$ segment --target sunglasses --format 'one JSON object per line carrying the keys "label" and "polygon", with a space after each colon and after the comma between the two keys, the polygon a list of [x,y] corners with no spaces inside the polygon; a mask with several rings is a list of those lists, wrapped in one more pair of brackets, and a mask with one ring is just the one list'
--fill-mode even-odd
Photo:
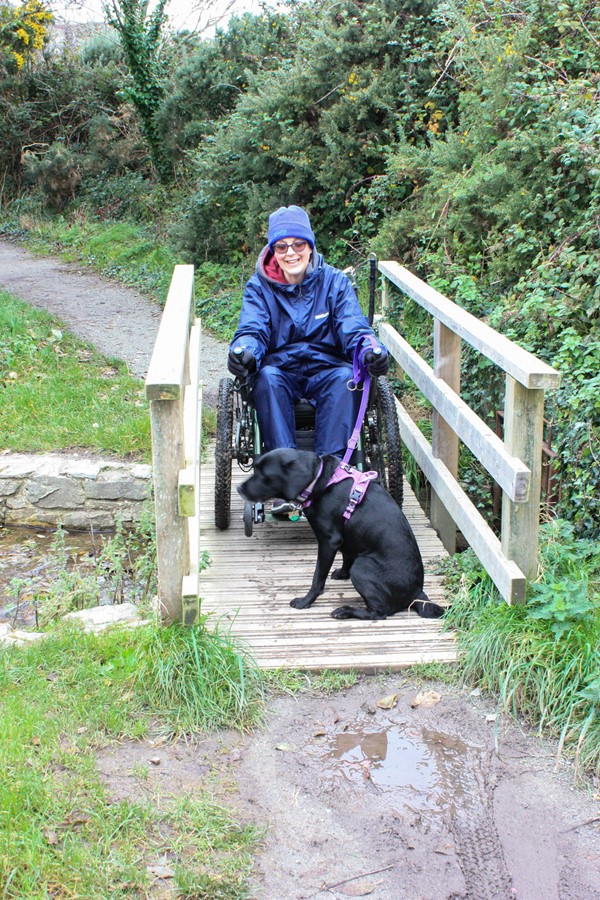
{"label": "sunglasses", "polygon": [[283,256],[287,253],[290,248],[296,253],[302,253],[305,249],[308,243],[306,240],[295,240],[294,242],[288,243],[282,241],[274,244],[273,247],[274,252],[278,255]]}

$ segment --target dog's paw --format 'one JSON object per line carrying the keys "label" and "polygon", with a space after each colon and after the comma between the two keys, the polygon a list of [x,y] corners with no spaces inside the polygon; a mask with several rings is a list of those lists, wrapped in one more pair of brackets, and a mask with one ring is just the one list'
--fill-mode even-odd
{"label": "dog's paw", "polygon": [[331,617],[339,619],[354,618],[355,616],[355,608],[348,606],[342,606],[335,609],[330,613]]}
{"label": "dog's paw", "polygon": [[350,573],[342,567],[334,570],[331,575],[331,579],[342,580],[348,580],[350,577]]}
{"label": "dog's paw", "polygon": [[306,609],[312,605],[313,600],[309,599],[305,597],[295,598],[289,602],[291,607],[298,609]]}

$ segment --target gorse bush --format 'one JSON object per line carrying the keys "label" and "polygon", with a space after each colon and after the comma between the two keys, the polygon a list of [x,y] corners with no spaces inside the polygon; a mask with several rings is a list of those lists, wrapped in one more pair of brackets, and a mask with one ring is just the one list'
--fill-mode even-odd
{"label": "gorse bush", "polygon": [[54,143],[40,157],[29,151],[24,156],[24,165],[26,177],[36,183],[46,197],[49,204],[54,211],[61,211],[74,196],[81,180],[81,176],[78,160],[72,150],[60,143]]}
{"label": "gorse bush", "polygon": [[[425,149],[403,139],[390,155],[376,197],[384,199],[387,214],[373,246],[380,254],[402,259],[444,293],[562,372],[563,383],[555,398],[550,397],[546,415],[555,422],[554,443],[563,485],[560,513],[573,519],[582,535],[600,533],[600,476],[598,447],[600,411],[597,377],[600,365],[600,283],[596,275],[600,244],[596,213],[600,202],[600,118],[597,74],[600,69],[600,44],[589,37],[600,30],[600,10],[589,0],[570,0],[556,6],[502,2],[440,6],[454,40],[447,64],[459,88],[457,125]],[[466,358],[464,366],[463,395],[492,426],[494,410],[502,407],[502,384],[490,385],[488,372],[474,370]]]}
{"label": "gorse bush", "polygon": [[363,186],[384,171],[386,146],[393,145],[403,127],[415,141],[423,134],[422,115],[427,94],[432,104],[436,98],[433,40],[439,26],[430,16],[434,3],[382,0],[367,5],[346,0],[339,4],[298,5],[294,14],[299,23],[293,56],[273,70],[252,75],[247,92],[239,98],[234,110],[190,157],[198,183],[180,239],[196,262],[216,251],[222,258],[240,253],[248,240],[254,250],[261,240],[267,213],[282,203],[296,202],[307,207],[314,217],[321,249],[328,249],[343,237],[351,245],[364,246],[364,224],[361,220]]}

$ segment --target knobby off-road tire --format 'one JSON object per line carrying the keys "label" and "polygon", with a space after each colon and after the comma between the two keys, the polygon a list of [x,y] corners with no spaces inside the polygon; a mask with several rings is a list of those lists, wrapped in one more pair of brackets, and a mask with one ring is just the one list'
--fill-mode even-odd
{"label": "knobby off-road tire", "polygon": [[389,383],[385,377],[378,377],[374,408],[370,412],[367,458],[368,467],[378,471],[382,482],[398,505],[402,508],[403,500],[403,471],[400,434],[394,396]]}
{"label": "knobby off-road tire", "polygon": [[227,377],[220,379],[218,392],[215,458],[215,526],[221,530],[228,529],[230,522],[231,492],[233,448],[233,380]]}

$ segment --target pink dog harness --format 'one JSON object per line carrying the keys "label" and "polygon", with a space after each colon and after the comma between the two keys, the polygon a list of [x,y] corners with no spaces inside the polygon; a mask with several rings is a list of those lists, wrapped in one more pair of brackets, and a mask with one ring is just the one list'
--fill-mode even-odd
{"label": "pink dog harness", "polygon": [[[357,506],[361,503],[372,480],[378,477],[378,472],[373,470],[362,472],[344,462],[340,463],[327,483],[326,488],[349,478],[353,481],[347,506],[342,516],[347,520],[351,517]],[[299,517],[301,510],[308,508],[311,504],[311,498],[313,487],[320,476],[324,465],[321,459],[318,472],[315,478],[308,487],[304,489],[298,497],[299,507],[289,516],[293,521]]]}
{"label": "pink dog harness", "polygon": [[346,463],[342,462],[336,469],[329,481],[327,487],[349,478],[353,479],[353,485],[350,492],[348,504],[343,514],[344,518],[347,520],[351,517],[357,506],[361,503],[372,480],[378,477],[378,472],[373,470],[362,472],[350,466]]}

